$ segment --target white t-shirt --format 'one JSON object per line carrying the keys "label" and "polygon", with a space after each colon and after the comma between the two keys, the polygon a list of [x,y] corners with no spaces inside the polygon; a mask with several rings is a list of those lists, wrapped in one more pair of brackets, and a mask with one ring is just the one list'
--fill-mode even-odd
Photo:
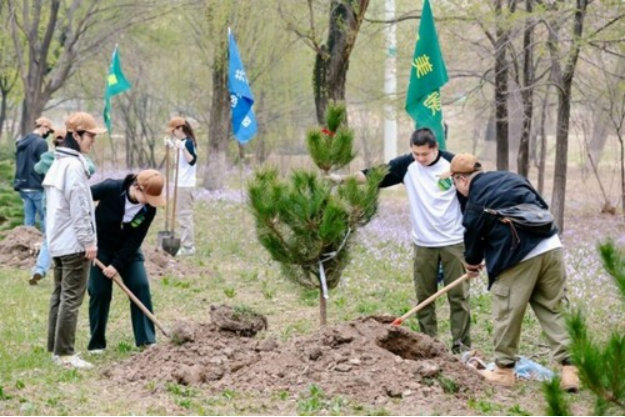
{"label": "white t-shirt", "polygon": [[133,203],[129,200],[128,196],[126,196],[125,201],[125,209],[123,219],[123,223],[127,223],[131,221],[136,215],[144,206],[144,204],[138,203]]}
{"label": "white t-shirt", "polygon": [[181,141],[183,141],[186,149],[193,157],[192,161],[190,163],[186,158],[182,149],[177,149],[177,153],[179,160],[178,187],[196,187],[196,163],[197,159],[195,147],[191,139],[186,138]]}
{"label": "white t-shirt", "polygon": [[448,152],[440,151],[437,160],[429,166],[423,166],[414,160],[410,153],[396,158],[389,162],[389,172],[383,181],[382,187],[394,185],[403,182],[407,191],[410,207],[410,217],[412,228],[412,238],[416,245],[426,247],[443,247],[462,243],[464,239],[464,228],[462,224],[463,218],[455,187],[449,178],[441,181],[440,175],[450,170],[450,162],[454,155]]}

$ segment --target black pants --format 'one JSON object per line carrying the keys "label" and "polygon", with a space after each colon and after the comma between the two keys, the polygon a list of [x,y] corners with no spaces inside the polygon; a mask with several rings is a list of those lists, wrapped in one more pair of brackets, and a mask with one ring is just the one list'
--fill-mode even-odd
{"label": "black pants", "polygon": [[[97,266],[91,266],[88,287],[88,292],[90,297],[89,308],[89,315],[91,338],[88,346],[89,350],[106,349],[106,329],[112,296],[113,281],[105,276]],[[148,278],[144,265],[144,258],[141,251],[137,251],[136,255],[127,267],[123,270],[118,272],[127,287],[145,306],[149,311],[153,312]],[[136,345],[141,346],[152,344],[156,341],[154,323],[129,299],[130,305],[132,326]],[[106,266],[113,258],[113,254],[99,251],[98,257]]]}

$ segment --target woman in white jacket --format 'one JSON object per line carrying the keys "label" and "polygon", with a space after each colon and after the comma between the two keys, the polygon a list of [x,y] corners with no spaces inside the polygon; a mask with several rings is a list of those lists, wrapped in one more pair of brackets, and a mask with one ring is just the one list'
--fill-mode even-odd
{"label": "woman in white jacket", "polygon": [[88,163],[83,154],[89,153],[97,134],[104,133],[105,129],[97,127],[95,119],[87,113],[79,112],[69,116],[65,123],[67,132],[64,142],[55,150],[55,158],[43,182],[47,202],[46,233],[49,249],[54,265],[54,287],[50,302],[48,337],[47,348],[57,363],[78,368],[91,368],[91,364],[79,358],[75,353],[74,347],[78,313],[85,295],[90,261],[95,259],[97,252],[97,242],[94,212],[94,206],[88,181],[90,176]]}

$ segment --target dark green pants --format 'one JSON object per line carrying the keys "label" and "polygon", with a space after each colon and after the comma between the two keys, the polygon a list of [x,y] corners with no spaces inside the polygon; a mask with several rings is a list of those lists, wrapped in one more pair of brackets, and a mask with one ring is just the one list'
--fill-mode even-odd
{"label": "dark green pants", "polygon": [[[89,350],[106,349],[106,329],[112,296],[113,281],[102,274],[101,270],[95,266],[91,266],[88,288],[90,298],[89,307],[89,317],[91,333],[91,338],[88,346]],[[134,258],[124,270],[118,272],[127,287],[145,306],[149,311],[153,312],[148,278],[144,266],[144,257],[139,250]],[[152,344],[156,342],[154,323],[129,299],[130,305],[132,326],[136,345],[141,346]],[[113,259],[113,255],[99,251],[98,257],[106,266]]]}
{"label": "dark green pants", "polygon": [[[414,270],[414,280],[418,302],[422,302],[438,290],[437,278],[439,259],[443,267],[444,282],[447,286],[465,273],[463,262],[464,256],[464,244],[458,244],[449,246],[432,248],[415,245]],[[452,351],[459,352],[461,344],[467,347],[471,346],[470,329],[469,282],[465,282],[454,288],[446,294],[450,305],[450,321],[452,337]],[[417,313],[420,329],[424,333],[432,337],[437,337],[437,322],[435,310],[435,303],[431,303]]]}
{"label": "dark green pants", "polygon": [[75,338],[79,309],[84,299],[89,267],[89,262],[85,257],[85,252],[53,258],[54,266],[54,287],[50,302],[47,349],[55,354],[60,356],[73,355],[74,351]]}

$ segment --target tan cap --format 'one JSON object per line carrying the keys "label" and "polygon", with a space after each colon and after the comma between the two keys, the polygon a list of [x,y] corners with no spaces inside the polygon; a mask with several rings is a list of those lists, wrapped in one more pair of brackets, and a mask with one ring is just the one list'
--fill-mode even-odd
{"label": "tan cap", "polygon": [[450,167],[450,171],[441,175],[440,178],[447,178],[452,176],[456,174],[470,174],[474,172],[482,170],[482,166],[477,157],[471,154],[466,153],[464,154],[459,154],[455,155],[451,162]]}
{"label": "tan cap", "polygon": [[64,139],[67,133],[67,130],[64,128],[66,127],[57,127],[53,129],[54,131],[54,137],[55,139],[59,138]]}
{"label": "tan cap", "polygon": [[94,118],[94,117],[87,113],[83,112],[78,112],[70,115],[65,122],[65,126],[69,132],[75,132],[84,131],[93,134],[101,134],[107,131],[105,128],[98,127]]}
{"label": "tan cap", "polygon": [[175,117],[170,120],[166,129],[167,133],[172,133],[175,129],[181,126],[184,126],[186,123],[185,119],[181,117]]}
{"label": "tan cap", "polygon": [[48,128],[52,130],[54,130],[53,123],[48,118],[44,117],[39,117],[41,118],[36,119],[35,123],[35,127],[38,127],[43,126]]}
{"label": "tan cap", "polygon": [[137,176],[136,181],[137,185],[139,186],[144,195],[147,202],[153,207],[157,207],[165,205],[166,201],[163,194],[164,182],[164,177],[160,172],[152,169],[142,170]]}

